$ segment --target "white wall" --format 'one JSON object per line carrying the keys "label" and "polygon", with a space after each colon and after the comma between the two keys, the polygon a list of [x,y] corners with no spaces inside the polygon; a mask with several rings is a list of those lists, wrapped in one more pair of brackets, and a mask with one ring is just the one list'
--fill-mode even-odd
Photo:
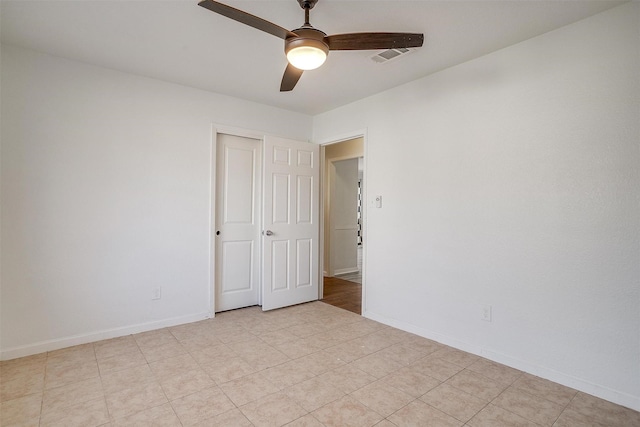
{"label": "white wall", "polygon": [[[367,194],[384,196],[383,209],[367,209],[367,244],[365,316],[386,322],[640,410],[640,58],[640,3],[619,7],[577,23],[314,118],[314,141],[324,141],[367,128]],[[480,321],[482,303],[493,307],[493,322]]]}
{"label": "white wall", "polygon": [[[8,46],[2,46],[1,174],[2,184],[0,354],[4,359],[87,341],[204,318],[210,311],[210,168],[212,122],[306,141],[311,135],[311,117],[167,83],[108,70]],[[162,286],[162,300],[151,301],[155,286]]]}

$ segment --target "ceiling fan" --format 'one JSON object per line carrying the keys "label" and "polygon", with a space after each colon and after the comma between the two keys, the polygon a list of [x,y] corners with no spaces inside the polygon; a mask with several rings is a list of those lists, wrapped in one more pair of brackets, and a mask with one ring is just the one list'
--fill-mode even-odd
{"label": "ceiling fan", "polygon": [[419,47],[423,45],[424,35],[416,33],[396,33],[384,32],[348,33],[328,36],[323,32],[311,26],[309,22],[309,11],[314,7],[318,0],[297,0],[305,14],[305,22],[301,27],[290,31],[273,23],[243,11],[213,0],[202,0],[197,4],[207,9],[285,40],[285,53],[289,62],[285,70],[280,88],[281,92],[290,91],[295,87],[304,70],[311,70],[317,68],[323,64],[330,50],[363,50]]}

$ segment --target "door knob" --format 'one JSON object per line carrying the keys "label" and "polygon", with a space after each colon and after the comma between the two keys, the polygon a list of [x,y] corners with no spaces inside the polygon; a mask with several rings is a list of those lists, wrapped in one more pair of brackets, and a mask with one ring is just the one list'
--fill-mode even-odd
{"label": "door knob", "polygon": [[274,233],[270,230],[267,230],[262,233],[267,236],[272,236],[273,234]]}

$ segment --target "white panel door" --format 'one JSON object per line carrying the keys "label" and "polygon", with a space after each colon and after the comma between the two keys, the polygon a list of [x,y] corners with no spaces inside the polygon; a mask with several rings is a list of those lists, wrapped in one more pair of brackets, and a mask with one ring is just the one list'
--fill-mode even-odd
{"label": "white panel door", "polygon": [[273,309],[318,299],[319,201],[319,145],[273,137],[266,137],[264,145],[264,200],[263,213],[264,217],[263,234],[263,310]]}
{"label": "white panel door", "polygon": [[260,280],[260,214],[261,192],[261,141],[232,135],[217,134],[216,161],[216,235],[215,308],[216,312],[254,305],[258,304]]}

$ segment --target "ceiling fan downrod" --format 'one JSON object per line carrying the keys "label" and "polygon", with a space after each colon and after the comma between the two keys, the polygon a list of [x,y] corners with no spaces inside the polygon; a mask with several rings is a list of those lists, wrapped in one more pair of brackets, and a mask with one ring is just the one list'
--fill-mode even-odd
{"label": "ceiling fan downrod", "polygon": [[309,11],[314,7],[318,0],[298,0],[298,2],[305,12],[305,22],[302,27],[311,27],[311,25],[309,21]]}

